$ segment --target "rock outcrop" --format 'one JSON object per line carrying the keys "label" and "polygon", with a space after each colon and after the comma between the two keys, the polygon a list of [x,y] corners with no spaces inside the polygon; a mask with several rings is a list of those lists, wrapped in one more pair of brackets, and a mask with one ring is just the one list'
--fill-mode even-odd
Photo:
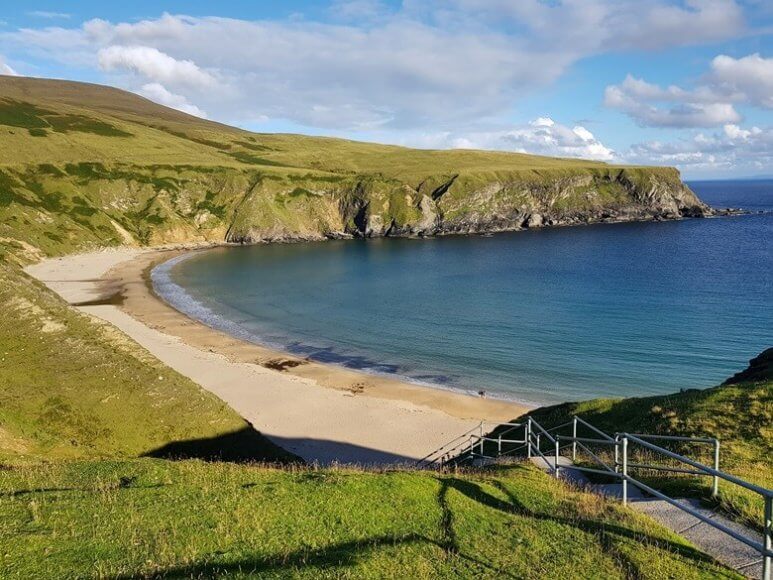
{"label": "rock outcrop", "polygon": [[767,349],[757,356],[749,361],[749,366],[744,370],[727,379],[723,384],[727,385],[748,382],[756,382],[773,380],[773,347]]}

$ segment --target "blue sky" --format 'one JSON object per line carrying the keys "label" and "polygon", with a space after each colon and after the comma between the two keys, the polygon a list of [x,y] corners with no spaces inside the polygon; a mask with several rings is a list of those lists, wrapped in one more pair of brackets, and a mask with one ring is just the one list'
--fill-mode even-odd
{"label": "blue sky", "polygon": [[330,135],[432,148],[467,147],[522,151],[552,155],[592,157],[612,162],[677,165],[687,178],[716,178],[773,174],[773,3],[763,0],[406,0],[401,2],[372,0],[288,0],[281,2],[24,2],[5,6],[0,17],[0,73],[91,81],[117,86],[190,113],[256,130]]}

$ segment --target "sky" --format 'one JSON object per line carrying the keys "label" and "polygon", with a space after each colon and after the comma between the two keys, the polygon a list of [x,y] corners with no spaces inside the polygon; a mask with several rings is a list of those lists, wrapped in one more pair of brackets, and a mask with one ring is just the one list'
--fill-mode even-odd
{"label": "sky", "polygon": [[286,132],[333,136],[427,148],[481,148],[596,159],[611,162],[678,166],[687,180],[773,175],[773,0],[383,0],[187,1],[77,2],[34,1],[7,3],[0,11],[0,74],[80,80],[116,86],[189,113],[260,132]]}

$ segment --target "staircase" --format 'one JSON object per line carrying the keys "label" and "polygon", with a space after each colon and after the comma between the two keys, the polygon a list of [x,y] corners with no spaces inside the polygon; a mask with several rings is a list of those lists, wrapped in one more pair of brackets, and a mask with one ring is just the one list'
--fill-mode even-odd
{"label": "staircase", "polygon": [[[569,422],[546,429],[530,416],[522,422],[502,423],[486,434],[482,423],[439,448],[416,463],[423,468],[444,469],[467,465],[481,467],[515,457],[527,458],[542,469],[571,484],[608,497],[620,499],[623,504],[647,514],[687,539],[720,562],[749,577],[771,580],[773,561],[773,490],[760,487],[720,470],[720,441],[715,438],[698,438],[643,434],[616,433],[613,437],[579,417],[575,416]],[[706,508],[699,499],[675,499],[640,480],[642,472],[664,472],[711,478],[711,497],[718,497],[720,484],[740,486],[761,496],[764,507],[761,533],[733,521],[711,509]],[[711,446],[713,465],[709,466],[653,442]],[[598,483],[599,478],[612,483]]]}

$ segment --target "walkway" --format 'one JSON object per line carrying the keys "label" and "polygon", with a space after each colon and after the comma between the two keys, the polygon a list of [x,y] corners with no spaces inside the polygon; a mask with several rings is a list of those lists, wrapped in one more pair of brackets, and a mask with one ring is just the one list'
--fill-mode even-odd
{"label": "walkway", "polygon": [[[695,546],[727,566],[751,578],[760,578],[762,574],[762,559],[759,553],[752,548],[663,500],[647,497],[636,485],[628,484],[628,497],[630,507],[646,514],[689,541]],[[566,469],[559,473],[561,478],[574,485],[608,497],[622,498],[622,484],[593,484],[581,471]],[[763,540],[762,534],[733,521],[711,509],[706,508],[699,499],[680,499],[679,502],[690,507],[705,516],[759,542]],[[549,466],[540,458],[532,458],[532,462],[544,471],[553,471],[553,458],[549,457]],[[571,459],[561,456],[559,460],[559,467],[572,465]]]}

